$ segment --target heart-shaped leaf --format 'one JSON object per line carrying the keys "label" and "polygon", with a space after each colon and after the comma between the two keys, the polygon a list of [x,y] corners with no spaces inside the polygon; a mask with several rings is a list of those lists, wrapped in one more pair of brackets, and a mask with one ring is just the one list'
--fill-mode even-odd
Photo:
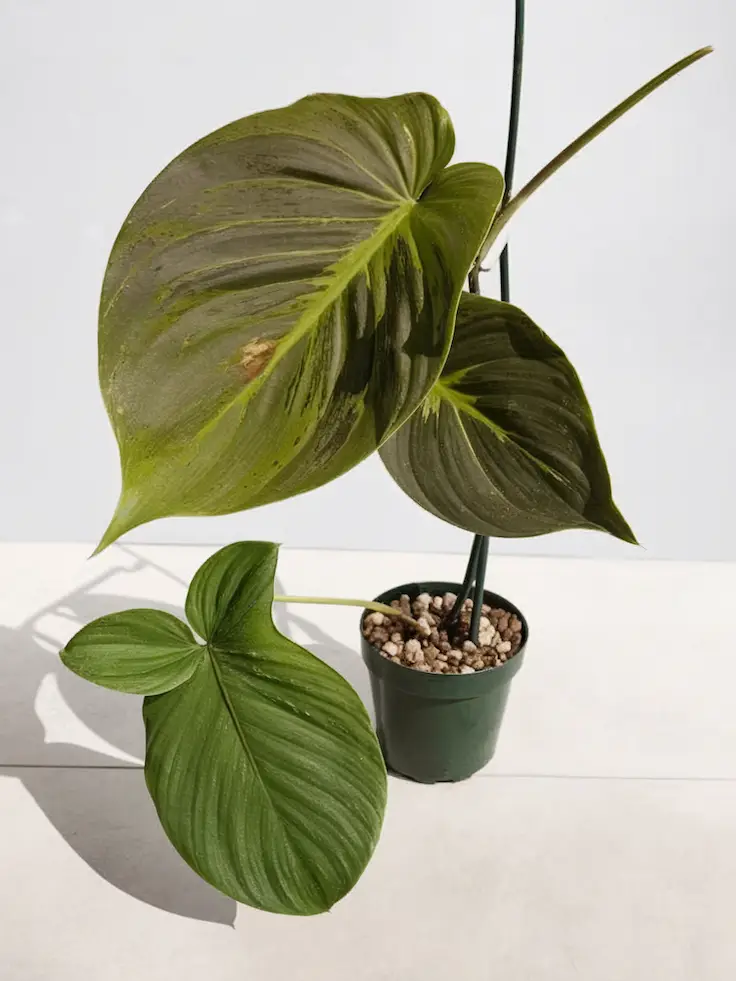
{"label": "heart-shaped leaf", "polygon": [[420,410],[379,450],[382,458],[393,478],[412,499],[436,516],[476,534],[504,537],[526,537],[572,528],[598,529],[634,544],[634,535],[612,500],[609,475],[595,429],[593,417],[578,376],[561,349],[517,307],[484,297],[462,294],[454,338],[442,375]]}
{"label": "heart-shaped leaf", "polygon": [[[386,800],[386,774],[378,743],[361,700],[347,682],[318,658],[279,634],[270,618],[277,545],[247,541],[228,546],[211,557],[194,576],[187,600],[188,618],[207,643],[189,650],[191,672],[178,686],[143,700],[146,731],[146,780],[164,830],[185,860],[208,882],[239,901],[267,911],[303,915],[325,911],[350,890],[364,869],[378,841]],[[130,628],[133,653],[120,671],[126,683],[108,685],[134,691],[146,690],[130,673],[134,661],[143,679],[148,670],[142,659],[144,630],[139,629],[140,614],[158,611],[133,611],[101,619],[83,629],[65,649],[65,663],[86,677],[106,683],[123,662],[124,628]],[[161,629],[149,651],[153,660],[162,660]],[[182,648],[168,651],[172,666],[181,662]],[[186,625],[178,622],[182,638],[191,635]]]}
{"label": "heart-shaped leaf", "polygon": [[503,180],[497,169],[481,164],[448,165],[455,140],[448,115],[430,95],[412,94],[381,100],[322,94],[229,124],[185,151],[154,180],[131,211],[112,250],[103,287],[99,334],[100,385],[120,448],[123,486],[118,508],[100,548],[137,525],[161,516],[227,513],[274,501],[314,488],[343,473],[375,450],[418,406],[438,376],[449,347],[462,282],[485,237],[502,196]]}

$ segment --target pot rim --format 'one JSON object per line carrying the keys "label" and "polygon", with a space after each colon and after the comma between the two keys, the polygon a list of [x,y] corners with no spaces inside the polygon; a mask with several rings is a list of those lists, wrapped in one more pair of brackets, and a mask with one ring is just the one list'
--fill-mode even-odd
{"label": "pot rim", "polygon": [[[484,593],[484,602],[501,607],[518,616],[522,624],[522,642],[514,656],[500,667],[488,668],[469,674],[438,674],[418,671],[405,665],[393,662],[382,656],[379,648],[369,642],[362,632],[363,620],[370,610],[363,609],[359,622],[363,658],[370,671],[392,684],[415,693],[420,689],[422,694],[430,697],[449,698],[473,697],[491,688],[508,683],[521,667],[529,637],[529,630],[527,620],[517,606],[502,595],[486,589]],[[462,584],[440,581],[426,581],[402,584],[387,590],[376,597],[376,602],[388,603],[402,594],[408,594],[412,600],[422,592],[459,592]]]}

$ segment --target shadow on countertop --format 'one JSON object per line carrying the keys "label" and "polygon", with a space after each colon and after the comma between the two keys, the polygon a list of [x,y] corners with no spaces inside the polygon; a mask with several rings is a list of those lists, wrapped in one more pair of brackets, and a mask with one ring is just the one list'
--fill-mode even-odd
{"label": "shadow on countertop", "polygon": [[[149,905],[191,919],[233,926],[238,904],[208,885],[184,862],[168,840],[158,820],[140,765],[70,742],[48,742],[37,706],[41,692],[55,686],[66,707],[81,723],[120,752],[142,760],[144,753],[144,732],[141,714],[142,698],[101,689],[70,673],[58,660],[58,642],[44,633],[41,619],[50,614],[70,620],[75,629],[107,613],[139,607],[156,607],[185,619],[182,608],[154,602],[144,597],[124,597],[95,592],[120,573],[134,573],[150,566],[175,579],[169,571],[140,557],[130,548],[136,565],[121,565],[37,611],[17,628],[0,627],[0,777],[19,779],[58,832],[86,864],[116,888]],[[359,656],[304,618],[292,615],[282,606],[273,611],[278,630],[287,635],[298,625],[311,640],[304,645],[342,674],[354,686],[367,705],[371,705],[368,678]]]}

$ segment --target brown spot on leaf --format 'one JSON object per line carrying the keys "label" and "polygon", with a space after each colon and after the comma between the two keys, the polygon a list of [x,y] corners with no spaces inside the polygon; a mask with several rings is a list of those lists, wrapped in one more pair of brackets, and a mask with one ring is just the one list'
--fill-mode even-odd
{"label": "brown spot on leaf", "polygon": [[271,359],[276,347],[276,341],[265,339],[255,339],[242,347],[239,363],[243,369],[247,381],[252,381],[264,371]]}

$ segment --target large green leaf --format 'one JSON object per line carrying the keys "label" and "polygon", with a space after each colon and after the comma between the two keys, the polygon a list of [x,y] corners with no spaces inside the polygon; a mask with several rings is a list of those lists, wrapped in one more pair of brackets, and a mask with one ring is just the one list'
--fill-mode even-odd
{"label": "large green leaf", "polygon": [[[164,829],[181,855],[202,877],[229,896],[263,910],[307,916],[327,910],[353,887],[377,844],[386,802],[386,774],[378,744],[362,701],[342,677],[310,653],[279,634],[270,618],[277,546],[257,541],[230,545],[212,556],[194,576],[187,600],[187,616],[207,645],[189,648],[190,676],[164,693],[145,698],[146,780]],[[143,634],[132,622],[142,611],[106,617],[86,627],[67,645],[65,662],[76,671],[81,661],[67,653],[84,650],[84,677],[107,684],[116,670],[125,681],[111,687],[142,691],[118,653],[122,643],[121,626],[131,626],[131,644],[138,649]],[[171,665],[180,664],[182,651],[171,645]],[[160,658],[162,646],[159,638],[151,648],[152,657]],[[183,639],[190,632],[179,623]]]}
{"label": "large green leaf", "polygon": [[379,450],[391,475],[411,498],[438,517],[477,534],[505,537],[526,537],[572,528],[600,529],[629,542],[636,542],[633,533],[613,502],[609,476],[588,403],[577,374],[562,351],[518,307],[483,297],[464,294],[460,303],[452,347],[440,379],[419,411]]}
{"label": "large green leaf", "polygon": [[455,139],[447,113],[430,95],[414,94],[385,99],[364,99],[335,95],[311,96],[285,108],[248,117],[220,129],[185,151],[153,181],[129,214],[111,253],[102,293],[99,334],[100,385],[120,448],[123,484],[119,506],[100,547],[143,522],[173,514],[221,514],[268,503],[321,485],[364,459],[413,412],[437,378],[449,347],[462,282],[486,235],[503,193],[502,176],[484,163],[448,166]]}

